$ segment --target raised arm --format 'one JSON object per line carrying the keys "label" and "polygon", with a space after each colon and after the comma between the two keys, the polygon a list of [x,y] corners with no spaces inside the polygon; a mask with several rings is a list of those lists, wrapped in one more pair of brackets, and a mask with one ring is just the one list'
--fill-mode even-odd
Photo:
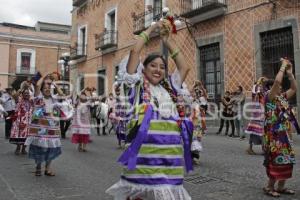
{"label": "raised arm", "polygon": [[270,100],[273,100],[276,96],[277,95],[280,93],[281,89],[281,88],[283,77],[287,67],[290,66],[290,62],[288,60],[284,59],[282,59],[282,64],[280,69],[276,76],[274,83],[270,91],[269,96],[268,96]]}
{"label": "raised arm", "polygon": [[171,54],[171,57],[174,61],[179,72],[181,79],[182,83],[185,80],[190,69],[186,64],[185,60],[184,62],[184,57],[182,53],[181,53],[179,48],[176,47],[174,39],[173,42],[169,37],[168,35],[167,35],[163,37],[163,41],[166,46]]}
{"label": "raised arm", "polygon": [[204,98],[207,100],[208,98],[207,90],[205,89],[203,84],[200,80],[200,86],[203,93]]}
{"label": "raised arm", "polygon": [[58,95],[62,96],[66,96],[65,95],[61,88],[56,85],[54,81],[52,84],[55,88],[58,94]]}
{"label": "raised arm", "polygon": [[40,94],[41,87],[45,79],[49,77],[49,74],[45,74],[47,75],[42,76],[38,81],[35,86],[34,96],[36,97],[37,96]]}
{"label": "raised arm", "polygon": [[132,74],[136,73],[137,67],[140,61],[140,55],[141,51],[144,46],[149,40],[149,36],[155,29],[159,27],[159,22],[151,26],[146,30],[141,33],[136,42],[133,49],[131,50],[127,66],[127,72],[128,74]]}
{"label": "raised arm", "polygon": [[287,99],[289,99],[293,97],[296,93],[297,89],[297,83],[294,77],[292,70],[292,64],[290,64],[290,67],[286,69],[286,72],[290,81],[291,85],[289,90],[287,90],[286,95],[287,95]]}

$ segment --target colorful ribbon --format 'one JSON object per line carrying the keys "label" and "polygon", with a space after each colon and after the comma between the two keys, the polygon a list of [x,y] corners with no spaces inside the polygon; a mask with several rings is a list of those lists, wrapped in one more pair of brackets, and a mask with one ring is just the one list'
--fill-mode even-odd
{"label": "colorful ribbon", "polygon": [[192,122],[188,120],[185,120],[181,122],[181,134],[183,139],[184,147],[184,157],[186,168],[186,172],[188,173],[191,171],[193,171],[193,167],[191,153],[191,139],[190,141],[191,135],[189,135],[193,133],[193,126]]}

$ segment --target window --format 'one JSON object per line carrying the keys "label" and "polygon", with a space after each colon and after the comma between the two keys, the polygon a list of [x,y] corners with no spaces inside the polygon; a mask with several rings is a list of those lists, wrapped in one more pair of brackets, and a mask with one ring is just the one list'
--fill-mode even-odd
{"label": "window", "polygon": [[162,8],[166,6],[166,0],[145,0],[145,26],[146,28],[150,26],[153,21],[157,21],[159,20],[161,16]]}
{"label": "window", "polygon": [[219,43],[209,45],[200,47],[200,52],[201,70],[200,68],[201,74],[201,78],[203,81],[206,88],[208,94],[208,98],[210,101],[219,102],[221,98],[221,81],[222,75],[221,75],[220,54],[220,50]]}
{"label": "window", "polygon": [[16,73],[23,74],[34,74],[35,72],[35,59],[36,53],[35,55],[35,50],[31,49],[18,49],[17,52],[17,60]]}
{"label": "window", "polygon": [[98,73],[98,93],[99,97],[101,95],[105,95],[105,83],[106,79],[105,81],[106,74],[106,70],[99,70]]}
{"label": "window", "polygon": [[87,47],[87,26],[85,25],[80,27],[79,26],[78,33],[78,42],[77,51],[77,55],[86,55]]}
{"label": "window", "polygon": [[25,52],[21,52],[21,74],[22,72],[27,73],[31,72],[30,71],[30,67],[31,53]]}
{"label": "window", "polygon": [[156,16],[161,14],[162,8],[162,0],[153,0],[153,15]]}
{"label": "window", "polygon": [[[261,48],[262,56],[261,54],[262,70],[262,75],[270,78],[274,79],[276,75],[280,68],[281,63],[280,58],[287,57],[293,64],[293,73],[295,73],[294,57],[294,53],[293,36],[292,27],[287,27],[289,28],[284,28],[270,31],[261,33],[260,36],[261,44]],[[283,81],[283,90],[285,91],[290,87],[290,83],[287,76],[285,74]],[[296,104],[296,97],[289,102],[294,105]]]}
{"label": "window", "polygon": [[117,28],[116,19],[116,8],[113,9],[106,13],[105,18],[105,31],[106,33],[104,35],[104,44],[114,44],[116,43],[116,39],[117,35],[116,32]]}

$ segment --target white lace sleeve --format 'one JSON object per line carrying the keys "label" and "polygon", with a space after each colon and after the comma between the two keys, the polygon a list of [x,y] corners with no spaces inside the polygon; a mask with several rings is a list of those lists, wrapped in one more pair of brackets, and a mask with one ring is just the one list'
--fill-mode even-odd
{"label": "white lace sleeve", "polygon": [[174,88],[178,91],[182,88],[182,82],[180,74],[178,70],[176,69],[172,74],[170,78],[171,80],[171,82]]}
{"label": "white lace sleeve", "polygon": [[119,81],[123,82],[130,86],[131,86],[135,85],[138,81],[142,79],[142,72],[143,68],[144,68],[142,63],[140,62],[137,68],[137,72],[134,74],[128,74],[127,70],[127,66],[129,58],[129,55],[128,55],[120,62],[119,67],[118,75]]}
{"label": "white lace sleeve", "polygon": [[176,90],[178,94],[183,96],[185,101],[188,102],[192,101],[191,100],[191,96],[186,84],[184,82],[182,83],[181,77],[179,71],[176,69],[173,74],[172,74],[170,78],[173,86]]}

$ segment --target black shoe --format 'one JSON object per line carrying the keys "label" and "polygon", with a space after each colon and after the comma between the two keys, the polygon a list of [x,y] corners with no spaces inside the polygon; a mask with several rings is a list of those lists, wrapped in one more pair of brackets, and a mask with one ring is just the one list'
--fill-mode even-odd
{"label": "black shoe", "polygon": [[216,132],[216,135],[219,135],[220,133],[221,132]]}
{"label": "black shoe", "polygon": [[231,134],[227,136],[231,137],[235,137],[234,136],[233,134]]}
{"label": "black shoe", "polygon": [[223,135],[227,136],[229,134],[227,132]]}

